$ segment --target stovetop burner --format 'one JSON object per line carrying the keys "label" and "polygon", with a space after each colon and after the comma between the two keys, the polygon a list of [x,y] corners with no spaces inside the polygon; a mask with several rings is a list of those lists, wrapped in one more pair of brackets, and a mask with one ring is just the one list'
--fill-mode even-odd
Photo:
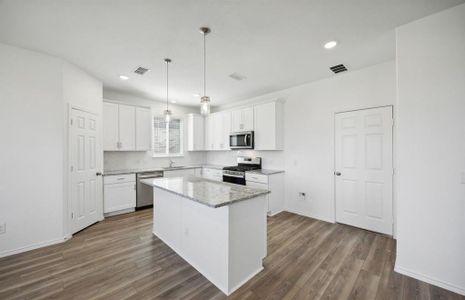
{"label": "stovetop burner", "polygon": [[224,167],[223,170],[234,171],[244,172],[252,170],[260,169],[261,167],[256,165],[252,166],[253,165],[240,165],[236,166],[232,166]]}

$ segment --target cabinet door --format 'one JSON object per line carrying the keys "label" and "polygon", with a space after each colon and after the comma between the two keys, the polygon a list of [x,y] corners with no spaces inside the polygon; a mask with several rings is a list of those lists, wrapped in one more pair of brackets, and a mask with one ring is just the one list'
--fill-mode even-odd
{"label": "cabinet door", "polygon": [[234,132],[240,132],[242,131],[241,126],[242,128],[242,110],[236,110],[231,112],[231,131]]}
{"label": "cabinet door", "polygon": [[214,113],[216,114],[212,114],[213,126],[213,150],[222,150],[223,138],[223,122],[222,113]]}
{"label": "cabinet door", "polygon": [[255,130],[254,141],[256,150],[274,150],[276,147],[276,129],[275,106],[275,102],[261,104],[255,106],[254,111]]}
{"label": "cabinet door", "polygon": [[146,108],[136,107],[136,136],[136,150],[141,151],[149,151],[151,148],[151,132],[152,134],[151,110]]}
{"label": "cabinet door", "polygon": [[249,108],[244,108],[242,111],[242,131],[253,131],[254,129],[254,108],[252,107],[247,107]]}
{"label": "cabinet door", "polygon": [[125,151],[131,151],[135,150],[135,107],[126,105],[119,105],[119,134],[120,150]]}
{"label": "cabinet door", "polygon": [[[267,190],[269,189],[268,184],[246,181],[246,186],[249,187],[254,188]],[[268,194],[265,196],[267,200],[267,214],[270,215],[271,213],[270,197],[269,199],[270,194]]]}
{"label": "cabinet door", "polygon": [[127,182],[129,183],[110,184],[104,185],[104,213],[108,213],[125,209],[134,208],[136,205],[136,191],[135,182]]}
{"label": "cabinet door", "polygon": [[223,112],[222,121],[223,125],[222,129],[221,146],[221,150],[230,150],[229,141],[229,137],[231,133],[231,112],[225,111],[227,112]]}
{"label": "cabinet door", "polygon": [[198,151],[205,150],[205,136],[206,132],[205,129],[205,121],[204,117],[198,114],[188,114],[187,119],[188,144],[188,151]]}
{"label": "cabinet door", "polygon": [[118,118],[119,120],[118,113],[118,104],[104,102],[103,105],[103,151],[114,151],[118,150],[119,140],[119,129],[118,122],[119,124]]}
{"label": "cabinet door", "polygon": [[205,119],[205,149],[208,150],[213,150],[214,146],[213,129],[214,124],[213,123],[213,119],[212,115],[208,115]]}

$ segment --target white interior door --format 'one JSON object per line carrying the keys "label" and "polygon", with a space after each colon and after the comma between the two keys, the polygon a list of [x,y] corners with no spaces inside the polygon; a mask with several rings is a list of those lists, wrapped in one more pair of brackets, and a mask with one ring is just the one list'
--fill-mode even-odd
{"label": "white interior door", "polygon": [[375,108],[335,114],[335,174],[336,196],[336,221],[342,223],[386,234],[392,235],[393,226],[392,205],[392,177],[393,173],[392,158],[392,127],[393,123],[392,112],[392,107]]}
{"label": "white interior door", "polygon": [[100,220],[102,215],[102,187],[101,176],[96,175],[100,171],[101,157],[101,153],[100,132],[98,127],[100,123],[99,117],[93,114],[72,108],[71,115],[72,121],[70,126],[70,150],[71,176],[71,233],[74,233]]}

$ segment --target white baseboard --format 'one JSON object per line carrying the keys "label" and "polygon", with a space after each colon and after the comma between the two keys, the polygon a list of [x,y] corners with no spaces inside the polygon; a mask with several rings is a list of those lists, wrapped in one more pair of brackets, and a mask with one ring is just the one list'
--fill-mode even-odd
{"label": "white baseboard", "polygon": [[334,219],[330,219],[316,215],[310,214],[305,214],[299,211],[295,211],[291,209],[287,208],[283,211],[285,211],[299,215],[306,217],[307,217],[323,221],[330,223],[335,223],[335,221]]}
{"label": "white baseboard", "polygon": [[264,270],[263,266],[257,270],[256,271],[251,273],[251,274],[242,281],[239,283],[234,287],[230,289],[229,293],[224,293],[228,296],[235,292],[238,289],[252,278],[262,271],[263,270]]}
{"label": "white baseboard", "polygon": [[118,215],[128,213],[134,212],[135,210],[135,208],[127,208],[129,209],[124,209],[112,212],[106,213],[105,212],[104,217],[109,217]]}
{"label": "white baseboard", "polygon": [[396,263],[394,270],[396,272],[425,282],[434,285],[465,296],[465,289],[464,287],[460,287],[453,284],[442,281],[422,274],[415,272],[399,266],[398,267]]}
{"label": "white baseboard", "polygon": [[13,255],[25,252],[44,247],[65,242],[68,239],[65,237],[58,239],[30,245],[11,250],[8,250],[0,252],[0,257],[4,257]]}

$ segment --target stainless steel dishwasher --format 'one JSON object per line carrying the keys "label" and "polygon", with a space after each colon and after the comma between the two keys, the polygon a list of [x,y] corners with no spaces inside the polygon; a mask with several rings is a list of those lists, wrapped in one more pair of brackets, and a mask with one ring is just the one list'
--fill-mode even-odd
{"label": "stainless steel dishwasher", "polygon": [[137,173],[137,187],[136,191],[137,193],[136,208],[140,208],[152,206],[153,204],[153,188],[140,182],[140,180],[145,179],[156,178],[163,177],[163,171],[151,171],[149,172],[145,172]]}

